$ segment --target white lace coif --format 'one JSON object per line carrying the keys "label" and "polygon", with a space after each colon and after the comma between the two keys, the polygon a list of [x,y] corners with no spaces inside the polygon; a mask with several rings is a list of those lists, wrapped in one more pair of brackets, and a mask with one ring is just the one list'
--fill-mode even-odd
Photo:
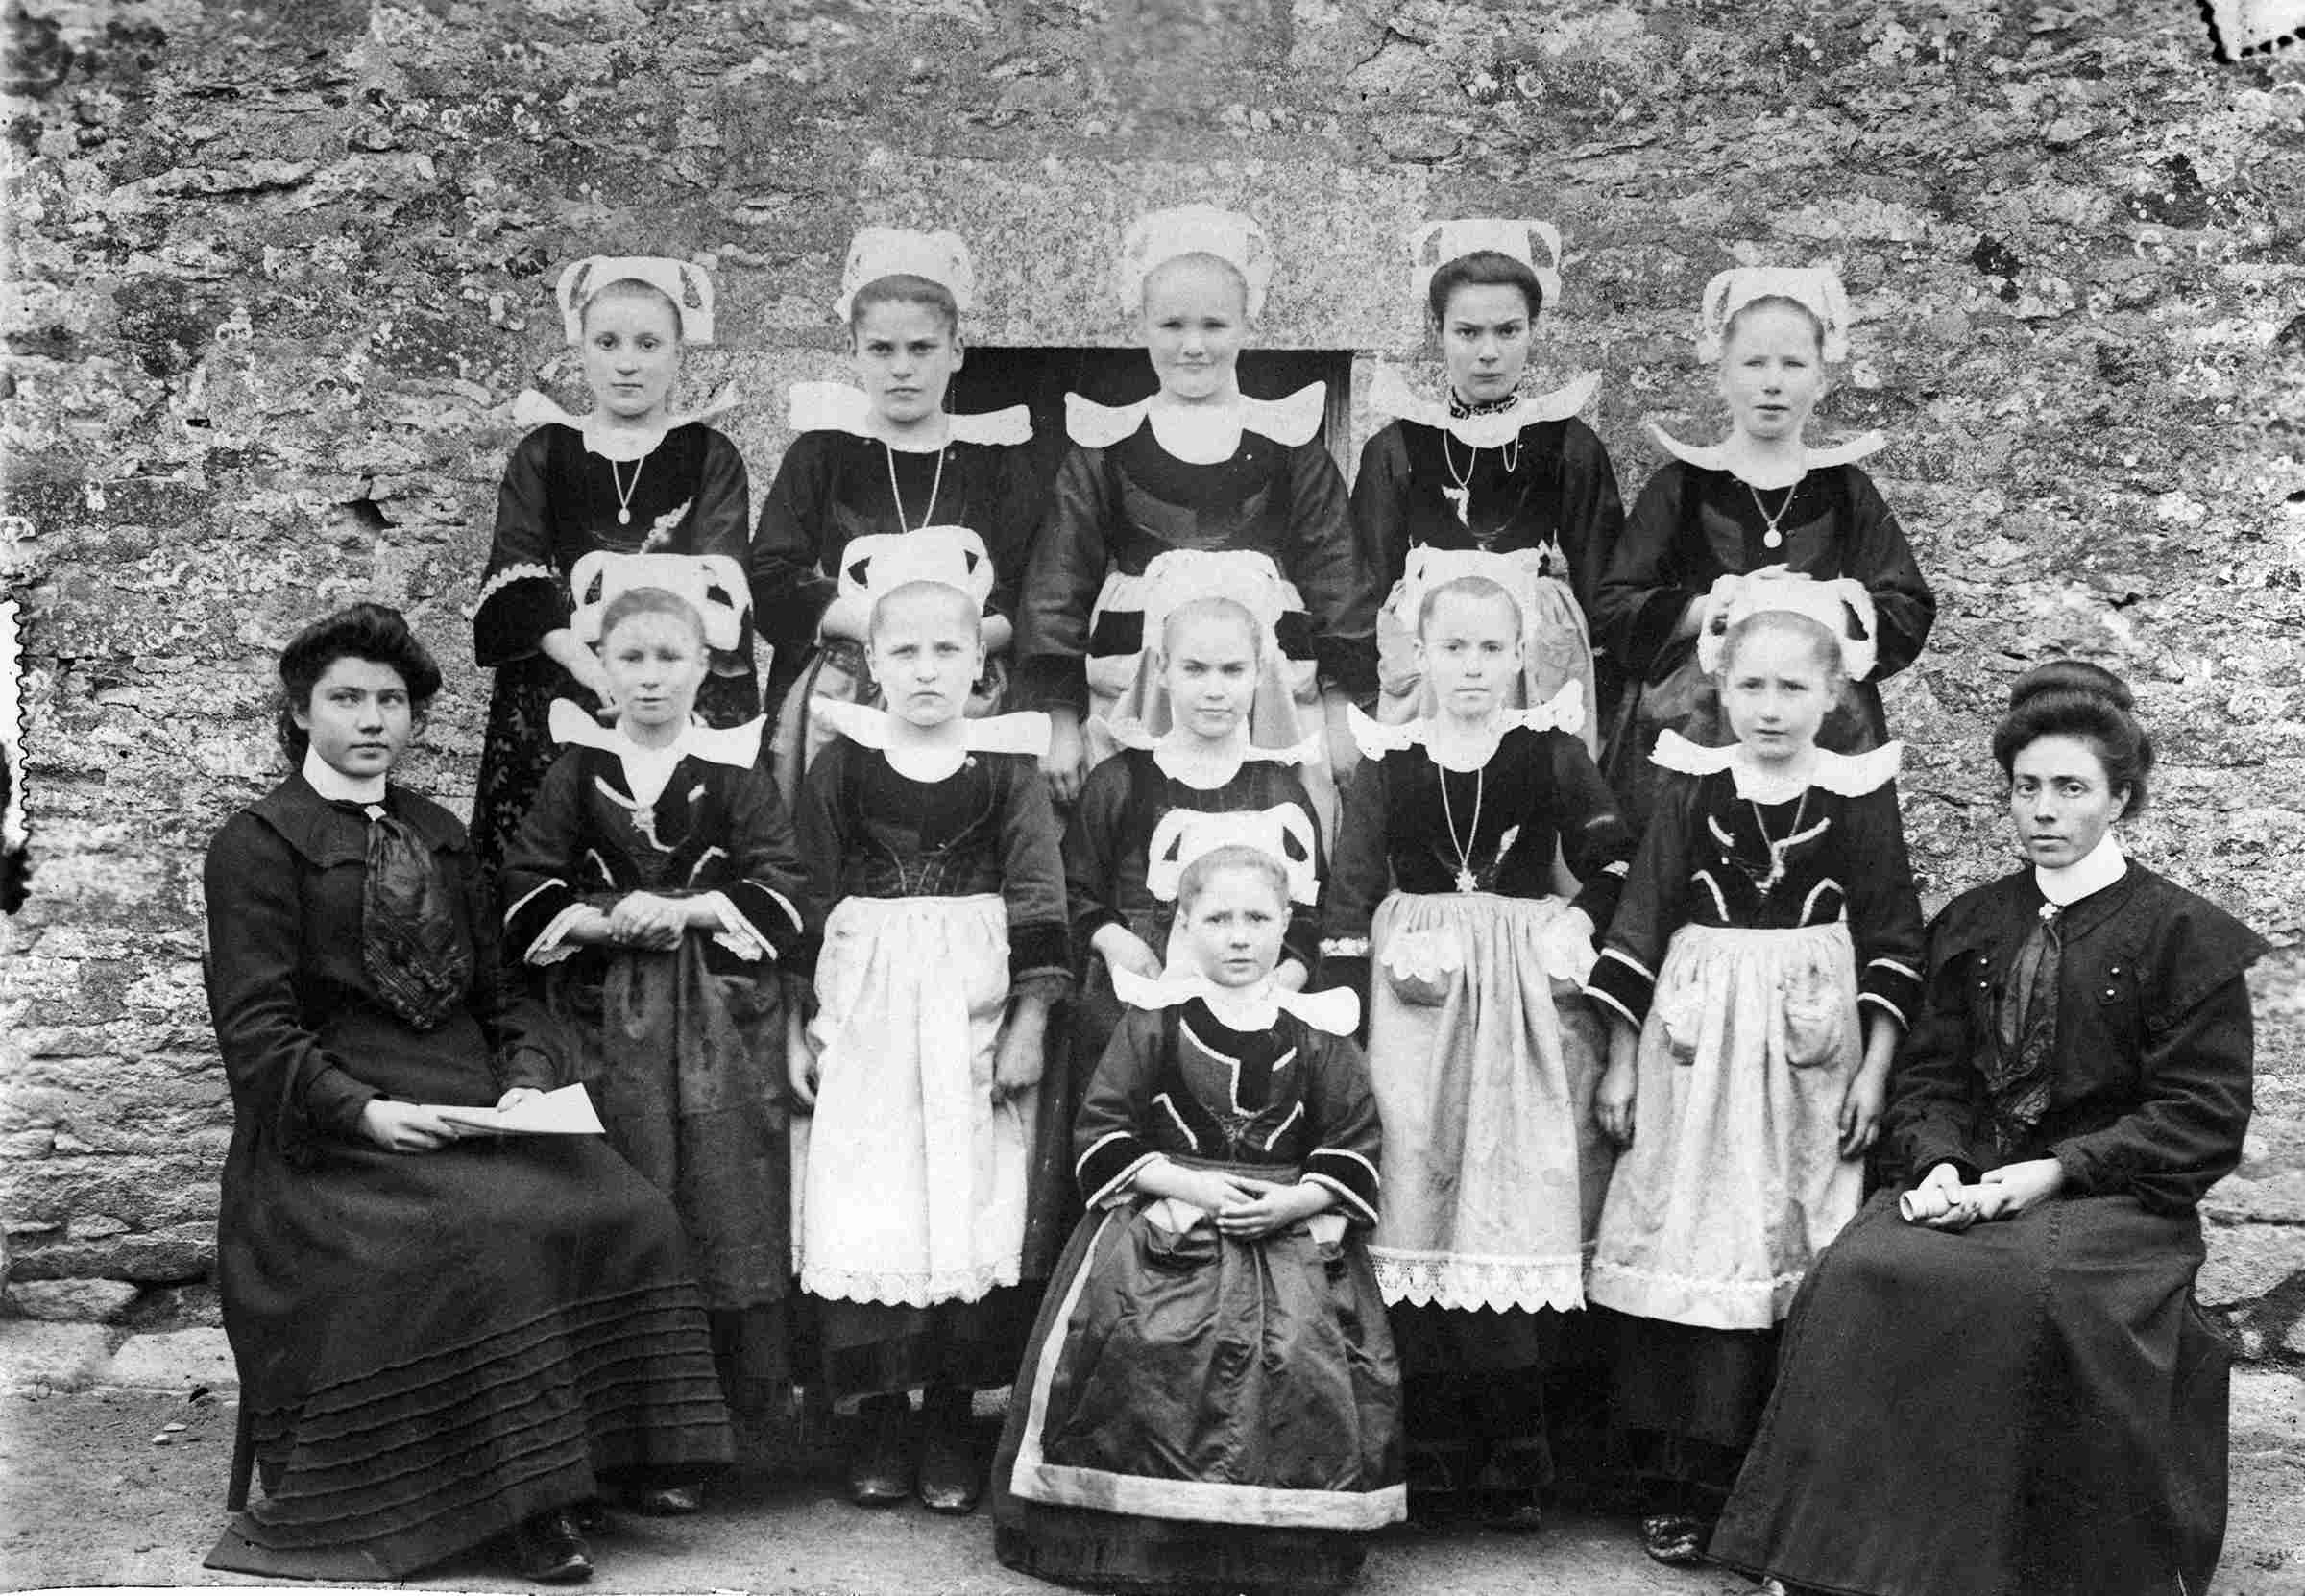
{"label": "white lace coif", "polygon": [[1115,290],[1125,314],[1133,316],[1141,312],[1145,280],[1159,265],[1187,254],[1204,254],[1225,261],[1240,273],[1247,286],[1246,315],[1254,322],[1261,314],[1274,268],[1272,246],[1262,227],[1249,216],[1204,204],[1197,204],[1152,212],[1139,218],[1126,232],[1116,268]]}
{"label": "white lace coif", "polygon": [[972,261],[965,242],[949,230],[931,232],[908,229],[871,227],[860,230],[852,241],[843,267],[841,290],[832,307],[842,324],[849,322],[856,293],[866,284],[890,276],[909,275],[938,283],[951,294],[958,311],[965,316],[975,307],[975,280]]}
{"label": "white lace coif", "polygon": [[1818,621],[1840,642],[1844,671],[1851,680],[1862,680],[1871,673],[1877,659],[1877,617],[1872,596],[1862,583],[1846,577],[1823,580],[1778,566],[1740,575],[1718,577],[1707,598],[1697,641],[1697,664],[1710,676],[1721,670],[1727,631],[1752,615],[1788,611]]}
{"label": "white lace coif", "polygon": [[[1548,222],[1534,219],[1463,218],[1427,222],[1409,235],[1412,267],[1410,280],[1413,302],[1423,304],[1434,274],[1447,262],[1480,251],[1499,252],[1531,267],[1544,297],[1540,316],[1557,304],[1561,291],[1562,240],[1558,229]],[[1547,259],[1541,263],[1534,249],[1541,243]]]}
{"label": "white lace coif", "polygon": [[1848,357],[1847,336],[1852,319],[1845,290],[1834,266],[1823,264],[1802,268],[1740,267],[1717,274],[1708,284],[1702,299],[1696,347],[1700,359],[1711,362],[1721,359],[1728,323],[1747,304],[1763,298],[1784,298],[1808,309],[1824,327],[1822,354],[1825,360],[1837,363]]}
{"label": "white lace coif", "polygon": [[618,281],[638,281],[664,293],[679,309],[682,343],[702,346],[715,342],[714,289],[709,274],[693,263],[662,256],[592,256],[572,263],[564,269],[556,285],[556,300],[562,314],[567,341],[573,345],[583,341],[582,316],[585,305],[601,288]]}
{"label": "white lace coif", "polygon": [[582,556],[570,572],[570,585],[575,602],[569,627],[580,642],[597,643],[606,610],[618,596],[633,589],[651,588],[667,590],[687,600],[700,615],[707,645],[717,652],[731,652],[741,646],[750,602],[748,585],[741,566],[728,555],[626,554],[596,550]]}

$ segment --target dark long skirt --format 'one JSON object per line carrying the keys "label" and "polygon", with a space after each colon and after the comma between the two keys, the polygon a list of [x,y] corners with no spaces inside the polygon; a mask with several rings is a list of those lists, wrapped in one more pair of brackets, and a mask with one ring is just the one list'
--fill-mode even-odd
{"label": "dark long skirt", "polygon": [[2196,1217],[2153,1215],[2125,1196],[2050,1200],[2017,1218],[1950,1234],[1904,1223],[1883,1193],[1817,1261],[1792,1307],[1779,1386],[1710,1551],[1723,1562],[1822,1589],[1877,1596],[2114,1596],[2205,1591],[2222,1545],[2226,1508],[2228,1353],[2192,1296],[2203,1248]]}
{"label": "dark long skirt", "polygon": [[1351,1582],[1365,1558],[1366,1534],[1405,1511],[1397,1367],[1373,1275],[1356,1240],[1322,1244],[1304,1226],[1253,1244],[1225,1239],[1204,1222],[1179,1234],[1154,1220],[1154,1203],[1091,1213],[1076,1233],[1053,1279],[1013,1392],[992,1478],[997,1554],[1005,1565],[1047,1579],[1106,1590],[1334,1591]]}
{"label": "dark long skirt", "polygon": [[608,1478],[674,1485],[730,1462],[733,1447],[704,1317],[670,1207],[638,1173],[594,1138],[472,1139],[425,1154],[395,1154],[358,1143],[330,1143],[307,1169],[257,1154],[246,1131],[227,1168],[219,1286],[253,1428],[262,1495],[224,1532],[206,1566],[265,1575],[346,1580],[398,1578],[497,1536],[538,1513],[590,1500]]}

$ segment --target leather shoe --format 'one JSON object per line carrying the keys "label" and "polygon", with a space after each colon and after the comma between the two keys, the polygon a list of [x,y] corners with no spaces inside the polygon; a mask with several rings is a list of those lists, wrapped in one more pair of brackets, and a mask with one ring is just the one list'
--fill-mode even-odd
{"label": "leather shoe", "polygon": [[570,1513],[562,1509],[534,1516],[517,1528],[514,1534],[515,1559],[522,1577],[536,1583],[564,1584],[589,1580],[594,1569],[588,1549]]}
{"label": "leather shoe", "polygon": [[629,1505],[634,1511],[650,1516],[680,1516],[699,1512],[702,1504],[700,1490],[692,1485],[651,1488],[636,1491],[630,1498]]}
{"label": "leather shoe", "polygon": [[1655,1560],[1671,1566],[1689,1566],[1704,1562],[1703,1549],[1711,1526],[1699,1518],[1683,1514],[1662,1514],[1646,1517],[1640,1523],[1640,1538],[1644,1552]]}
{"label": "leather shoe", "polygon": [[963,1515],[977,1508],[983,1489],[983,1463],[976,1448],[972,1421],[972,1393],[966,1390],[933,1389],[924,1400],[925,1432],[917,1486],[918,1498],[930,1511]]}
{"label": "leather shoe", "polygon": [[859,1417],[862,1432],[850,1463],[849,1484],[852,1502],[861,1507],[889,1507],[912,1495],[915,1464],[910,1405],[905,1396],[869,1397],[860,1405]]}

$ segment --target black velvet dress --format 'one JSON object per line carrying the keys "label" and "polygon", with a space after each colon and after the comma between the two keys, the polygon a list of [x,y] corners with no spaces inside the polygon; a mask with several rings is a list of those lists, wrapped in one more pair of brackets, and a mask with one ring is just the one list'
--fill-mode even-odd
{"label": "black velvet dress", "polygon": [[2063,1191],[2016,1217],[1948,1233],[1903,1221],[1895,1190],[1883,1191],[1812,1268],[1790,1312],[1776,1391],[1710,1550],[1717,1560],[1810,1587],[1873,1596],[2117,1596],[2207,1589],[2224,1536],[2227,1472],[2227,1349],[2193,1299],[2204,1245],[2196,1204],[2238,1161],[2251,1105],[2252,1019],[2244,971],[2266,945],[2221,910],[2132,862],[2117,882],[2065,907],[2045,1100],[2013,1120],[1995,1088],[2017,963],[2045,902],[2029,870],[1956,898],[1931,927],[1926,1005],[1899,1058],[1885,1131],[1905,1176],[1950,1162],[1968,1179],[2005,1163],[2054,1157],[2065,1173]]}
{"label": "black velvet dress", "polygon": [[206,856],[210,1004],[234,1099],[235,1128],[223,1177],[217,1277],[264,1491],[209,1553],[208,1566],[256,1574],[341,1580],[396,1579],[510,1530],[534,1514],[586,1501],[619,1473],[663,1485],[732,1459],[730,1431],[677,1220],[666,1199],[596,1137],[471,1138],[424,1154],[384,1151],[356,1128],[370,1100],[490,1105],[511,1084],[550,1085],[546,1038],[500,1029],[494,948],[464,828],[439,806],[396,787],[383,807],[427,846],[450,947],[462,947],[470,983],[435,1026],[418,1028],[387,1004],[363,960],[370,823],[359,809],[325,801],[300,774],[227,822]]}

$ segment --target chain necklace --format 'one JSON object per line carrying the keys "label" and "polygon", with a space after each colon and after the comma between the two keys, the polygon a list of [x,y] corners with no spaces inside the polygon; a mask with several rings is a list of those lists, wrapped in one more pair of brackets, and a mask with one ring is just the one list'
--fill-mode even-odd
{"label": "chain necklace", "polygon": [[[1477,470],[1478,447],[1468,445],[1470,452],[1466,472],[1460,475],[1453,463],[1453,433],[1445,427],[1442,428],[1444,467],[1454,486],[1440,490],[1453,507],[1461,523],[1469,530],[1469,500],[1471,477]],[[1499,399],[1474,404],[1464,400],[1451,386],[1448,395],[1448,411],[1452,418],[1502,413],[1520,401],[1517,394],[1508,395]],[[1507,476],[1516,472],[1522,440],[1517,433],[1510,443],[1498,447]]]}
{"label": "chain necklace", "polygon": [[1787,834],[1781,841],[1770,836],[1760,804],[1756,800],[1748,799],[1769,860],[1765,877],[1759,882],[1764,895],[1778,886],[1786,874],[1786,852],[1800,834],[1809,789],[1805,787],[1800,796]]}
{"label": "chain necklace", "polygon": [[1787,487],[1784,500],[1775,515],[1770,515],[1761,497],[1759,490],[1750,483],[1746,484],[1757,510],[1764,520],[1765,529],[1762,541],[1765,547],[1773,550],[1781,547],[1784,540],[1779,528],[1782,521],[1788,513],[1801,484],[1797,481]]}
{"label": "chain necklace", "polygon": [[[890,488],[900,531],[908,534],[917,528],[907,523],[902,494],[895,468],[893,448],[884,439],[884,448]],[[935,524],[934,516],[950,442],[937,452],[932,488],[920,525],[924,527]]]}
{"label": "chain necklace", "polygon": [[635,464],[635,470],[631,484],[628,488],[622,479],[619,462],[612,458],[609,462],[619,505],[617,519],[620,525],[629,525],[631,520],[630,503],[644,467],[646,455],[643,455]]}
{"label": "chain necklace", "polygon": [[1455,890],[1469,893],[1478,890],[1477,877],[1470,863],[1471,849],[1476,845],[1482,805],[1485,794],[1485,764],[1476,771],[1475,796],[1471,825],[1466,838],[1460,842],[1453,815],[1453,806],[1449,794],[1448,770],[1436,762],[1445,820],[1451,845],[1458,857],[1459,866],[1454,878]]}

